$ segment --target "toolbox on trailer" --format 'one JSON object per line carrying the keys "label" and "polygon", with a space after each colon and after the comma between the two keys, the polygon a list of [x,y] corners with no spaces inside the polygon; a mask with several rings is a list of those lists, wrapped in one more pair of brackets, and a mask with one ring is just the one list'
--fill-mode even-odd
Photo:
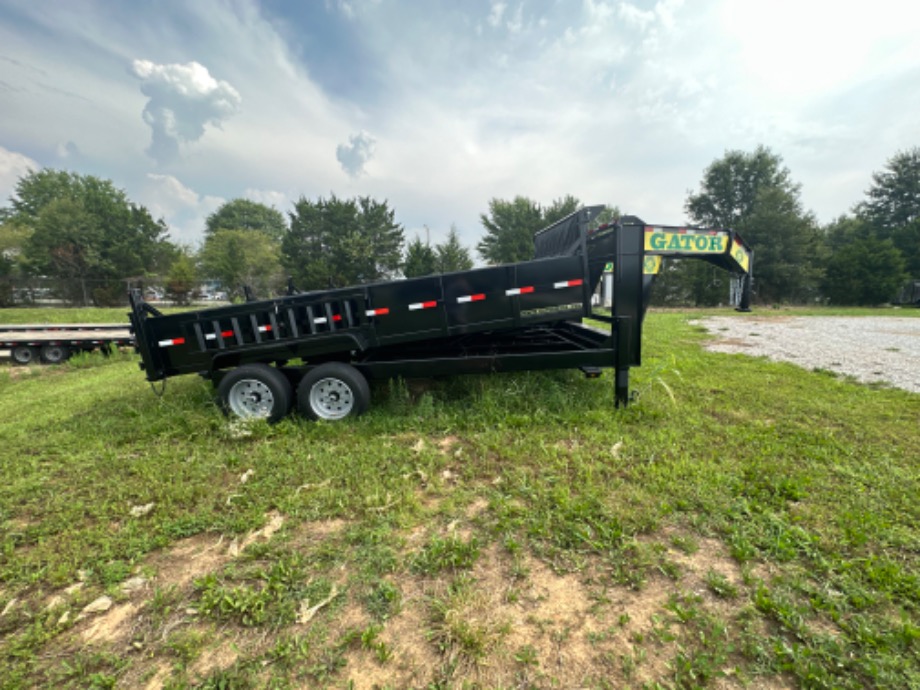
{"label": "toolbox on trailer", "polygon": [[[635,216],[598,228],[596,218],[604,206],[585,207],[536,234],[534,260],[431,276],[295,294],[215,308],[165,315],[144,301],[139,292],[131,292],[131,323],[148,381],[195,372],[214,381],[224,409],[237,416],[281,419],[296,400],[300,411],[310,418],[337,419],[362,412],[369,403],[368,379],[557,368],[579,368],[591,376],[606,367],[615,368],[616,405],[625,405],[629,398],[629,368],[641,363],[641,324],[652,274],[644,274],[648,228]],[[611,314],[593,313],[592,296],[607,265],[613,264],[614,296]],[[581,323],[586,317],[609,323],[609,329],[598,329]]]}

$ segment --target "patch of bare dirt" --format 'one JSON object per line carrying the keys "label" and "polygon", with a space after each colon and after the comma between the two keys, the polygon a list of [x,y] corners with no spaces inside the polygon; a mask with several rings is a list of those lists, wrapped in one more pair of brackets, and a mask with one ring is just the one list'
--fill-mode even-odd
{"label": "patch of bare dirt", "polygon": [[82,639],[88,643],[109,643],[122,642],[128,638],[135,623],[135,617],[140,607],[136,603],[129,602],[113,607],[103,614],[92,619],[89,625],[80,632]]}
{"label": "patch of bare dirt", "polygon": [[156,667],[152,675],[146,682],[143,690],[161,690],[164,686],[171,673],[169,665],[163,664]]}
{"label": "patch of bare dirt", "polygon": [[244,645],[241,644],[241,640],[238,638],[232,641],[224,639],[206,648],[190,666],[189,670],[190,676],[202,678],[213,672],[226,669],[236,662]]}
{"label": "patch of bare dirt", "polygon": [[148,564],[156,571],[154,582],[162,588],[173,586],[182,589],[189,585],[195,580],[217,570],[231,559],[227,549],[229,545],[224,539],[213,534],[201,534],[181,540],[165,551],[157,554],[148,560]]}

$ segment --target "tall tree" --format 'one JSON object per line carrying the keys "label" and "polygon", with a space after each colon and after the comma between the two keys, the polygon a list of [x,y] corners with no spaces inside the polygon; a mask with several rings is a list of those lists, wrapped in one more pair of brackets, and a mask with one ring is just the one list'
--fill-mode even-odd
{"label": "tall tree", "polygon": [[283,282],[278,243],[263,233],[244,230],[220,230],[207,238],[199,254],[202,272],[206,277],[219,280],[230,297],[240,297],[243,293],[243,286],[251,286],[258,295],[266,296],[278,290]]}
{"label": "tall tree", "polygon": [[189,305],[193,296],[197,283],[197,273],[194,258],[188,250],[181,250],[179,255],[170,267],[166,280],[166,294],[169,299],[180,305]]}
{"label": "tall tree", "polygon": [[461,244],[456,227],[452,225],[446,240],[436,246],[436,265],[438,273],[444,273],[467,270],[473,268],[473,261],[467,248]]}
{"label": "tall tree", "polygon": [[534,255],[533,235],[538,231],[577,210],[580,204],[576,198],[570,195],[566,195],[544,208],[529,198],[518,196],[511,201],[494,198],[489,202],[489,215],[481,214],[479,219],[487,232],[477,246],[477,250],[484,260],[492,264],[510,263],[532,259]]}
{"label": "tall tree", "polygon": [[920,278],[920,146],[905,151],[899,152],[888,161],[885,170],[872,174],[873,184],[866,193],[868,198],[856,207],[857,215],[871,225],[879,239],[890,239],[901,250],[906,262],[906,268],[913,277]]}
{"label": "tall tree", "polygon": [[869,198],[858,206],[859,215],[879,228],[891,230],[908,225],[920,218],[920,147],[915,147],[906,151],[898,152],[888,161],[884,170],[872,174],[873,184],[866,193]]}
{"label": "tall tree", "polygon": [[124,279],[164,270],[174,255],[174,247],[168,240],[167,228],[163,222],[154,220],[147,209],[131,202],[122,190],[115,188],[111,181],[58,170],[44,169],[19,178],[12,201],[13,222],[30,229],[31,233],[23,248],[23,253],[32,273],[58,279],[58,293],[65,298],[86,303],[111,304],[123,301],[126,293]]}
{"label": "tall tree", "polygon": [[340,199],[333,195],[328,199],[320,198],[313,202],[301,196],[290,215],[290,230],[285,234],[281,247],[283,264],[298,286],[304,289],[320,289],[372,282],[393,277],[400,268],[404,238],[402,227],[394,220],[394,212],[385,201],[379,202],[369,197],[359,197],[352,199]]}
{"label": "tall tree", "polygon": [[277,210],[264,204],[241,198],[237,198],[224,203],[206,219],[205,238],[223,229],[260,231],[279,243],[287,229],[284,215]]}
{"label": "tall tree", "polygon": [[[685,207],[692,220],[703,225],[738,230],[755,252],[754,272],[758,298],[762,301],[803,301],[816,296],[822,272],[820,235],[814,217],[803,210],[799,199],[800,187],[791,181],[789,170],[783,166],[781,157],[759,145],[754,152],[730,151],[710,165],[704,173],[699,193],[688,195]],[[694,268],[689,270],[705,277],[705,270]],[[727,302],[727,286],[724,291]]]}
{"label": "tall tree", "polygon": [[30,228],[18,223],[13,219],[11,210],[5,209],[0,209],[0,307],[9,306],[16,302],[15,288],[25,273],[24,256],[24,247],[32,231]]}
{"label": "tall tree", "polygon": [[876,305],[889,302],[903,285],[907,275],[904,270],[905,263],[901,253],[890,239],[881,240],[871,235],[854,239],[834,252],[829,259],[823,285],[823,293],[835,304]]}
{"label": "tall tree", "polygon": [[438,272],[437,263],[437,259],[435,251],[427,242],[423,242],[418,236],[407,245],[403,273],[406,278],[420,277],[434,274]]}

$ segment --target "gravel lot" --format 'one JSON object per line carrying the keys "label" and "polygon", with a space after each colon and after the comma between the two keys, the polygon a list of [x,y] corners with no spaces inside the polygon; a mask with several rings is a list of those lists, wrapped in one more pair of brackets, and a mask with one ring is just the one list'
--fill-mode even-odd
{"label": "gravel lot", "polygon": [[763,317],[739,316],[735,317],[713,317],[694,321],[716,337],[706,346],[711,351],[769,357],[773,360],[790,362],[807,369],[823,369],[851,376],[860,381],[868,383],[882,382],[920,394],[920,317]]}

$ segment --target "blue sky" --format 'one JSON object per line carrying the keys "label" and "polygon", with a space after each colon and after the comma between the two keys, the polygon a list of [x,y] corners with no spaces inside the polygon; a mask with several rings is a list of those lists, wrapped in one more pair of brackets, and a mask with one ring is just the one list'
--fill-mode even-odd
{"label": "blue sky", "polygon": [[824,223],[851,209],[892,154],[920,144],[920,5],[902,0],[856,2],[813,0],[599,0],[447,1],[372,0],[136,2],[0,0],[0,198],[8,198],[19,175],[38,166],[65,168],[108,178],[169,223],[173,239],[194,245],[200,241],[204,218],[225,200],[243,196],[287,210],[298,197],[370,195],[390,202],[409,237],[429,226],[433,242],[442,240],[453,223],[471,247],[483,233],[478,219],[491,199],[527,195],[545,204],[568,193],[587,203],[612,203],[653,223],[682,223],[687,192],[697,188],[705,167],[729,149],[752,150],[761,143],[781,155],[802,189],[802,203]]}

